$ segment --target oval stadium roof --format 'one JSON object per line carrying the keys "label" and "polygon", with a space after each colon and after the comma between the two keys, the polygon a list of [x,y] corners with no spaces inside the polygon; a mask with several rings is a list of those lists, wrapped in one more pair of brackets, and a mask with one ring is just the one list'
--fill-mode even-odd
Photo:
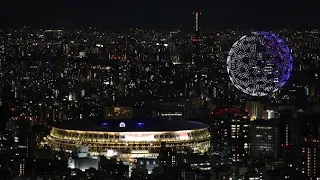
{"label": "oval stadium roof", "polygon": [[132,132],[155,131],[173,131],[188,130],[192,130],[208,128],[208,125],[199,122],[191,121],[177,120],[155,119],[140,120],[138,119],[130,119],[120,120],[107,119],[93,122],[79,120],[67,121],[54,125],[54,127],[70,130],[94,131],[111,132]]}

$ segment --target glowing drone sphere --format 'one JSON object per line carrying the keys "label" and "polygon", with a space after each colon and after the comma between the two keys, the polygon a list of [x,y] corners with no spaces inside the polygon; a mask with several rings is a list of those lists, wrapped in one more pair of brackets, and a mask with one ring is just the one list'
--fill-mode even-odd
{"label": "glowing drone sphere", "polygon": [[235,87],[243,92],[252,96],[264,96],[276,91],[284,85],[289,78],[292,71],[293,61],[292,55],[290,50],[283,40],[275,35],[267,32],[254,32],[249,35],[244,36],[234,43],[228,55],[227,62],[227,71],[231,80]]}

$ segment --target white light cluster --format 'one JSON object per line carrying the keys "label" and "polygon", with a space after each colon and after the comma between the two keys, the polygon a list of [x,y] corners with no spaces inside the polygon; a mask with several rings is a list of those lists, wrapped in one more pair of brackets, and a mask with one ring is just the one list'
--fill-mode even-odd
{"label": "white light cluster", "polygon": [[244,36],[237,41],[232,47],[228,55],[227,62],[227,71],[231,81],[235,87],[243,92],[252,96],[263,96],[276,91],[284,85],[289,78],[292,70],[292,57],[290,49],[287,46],[282,39],[273,34],[265,32],[254,32],[248,36]]}
{"label": "white light cluster", "polygon": [[[151,142],[153,141],[157,141],[157,138],[156,140],[155,135],[158,135],[165,134],[165,132],[160,133],[158,132],[124,132],[119,135],[126,137],[124,139],[124,141],[135,142],[140,142],[147,141]],[[191,133],[191,131],[175,131],[177,132],[173,133],[177,135],[177,140],[190,140],[189,133]]]}
{"label": "white light cluster", "polygon": [[139,142],[144,141],[153,141],[155,140],[154,135],[154,133],[130,133],[129,135],[129,133],[125,135],[125,141],[135,141]]}

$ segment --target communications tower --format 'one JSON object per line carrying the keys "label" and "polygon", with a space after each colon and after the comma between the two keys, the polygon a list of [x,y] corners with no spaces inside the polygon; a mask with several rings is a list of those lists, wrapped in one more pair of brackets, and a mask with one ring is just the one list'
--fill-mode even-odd
{"label": "communications tower", "polygon": [[205,88],[204,83],[205,81],[203,72],[202,72],[204,68],[204,58],[202,57],[201,48],[202,41],[201,36],[199,22],[201,12],[194,12],[193,14],[195,19],[194,34],[193,32],[192,39],[192,56],[191,60],[193,72],[192,82],[190,88],[192,92],[190,96],[198,98],[200,97],[201,99],[205,98]]}
{"label": "communications tower", "polygon": [[192,63],[197,69],[201,68],[201,47],[200,49],[201,40],[200,31],[199,20],[201,13],[202,12],[194,12],[193,14],[195,18],[194,34],[192,38]]}

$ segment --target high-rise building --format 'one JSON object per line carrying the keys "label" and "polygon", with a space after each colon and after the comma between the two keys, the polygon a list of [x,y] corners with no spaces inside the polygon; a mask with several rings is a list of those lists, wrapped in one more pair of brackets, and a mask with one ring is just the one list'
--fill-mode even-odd
{"label": "high-rise building", "polygon": [[19,117],[15,117],[11,118],[8,124],[8,130],[12,132],[14,139],[14,145],[16,149],[17,147],[17,151],[20,157],[25,158],[30,157],[28,156],[32,154],[32,147],[33,145],[31,137],[31,132],[32,128],[31,125],[31,121],[28,117],[24,117],[23,116]]}
{"label": "high-rise building", "polygon": [[280,111],[280,126],[279,130],[280,144],[284,146],[285,147],[290,145],[297,144],[299,140],[299,134],[298,129],[299,125],[298,123],[297,112],[296,108],[290,107],[279,107]]}
{"label": "high-rise building", "polygon": [[213,156],[212,158],[213,162],[212,162],[214,166],[223,165],[235,165],[248,164],[248,159],[250,155],[250,141],[249,134],[250,126],[248,117],[247,113],[235,113],[231,114],[226,114],[220,115],[215,117],[212,124],[211,123],[210,128],[212,139],[212,150]]}
{"label": "high-rise building", "polygon": [[279,117],[279,113],[275,110],[271,109],[267,109],[262,112],[262,116],[261,118],[265,120],[274,119],[280,118]]}
{"label": "high-rise building", "polygon": [[8,130],[0,132],[0,171],[7,169],[16,174],[22,176],[28,173],[30,169],[30,165],[27,165],[28,158],[32,153],[32,144],[31,137],[29,133],[30,129],[30,125],[28,121],[24,120],[14,120],[11,118],[8,124]]}
{"label": "high-rise building", "polygon": [[250,120],[254,120],[260,118],[262,118],[262,114],[263,110],[264,109],[263,104],[262,104],[258,101],[246,101],[245,106],[245,108],[249,115]]}
{"label": "high-rise building", "polygon": [[[282,145],[283,151],[282,158],[287,166],[285,167],[285,171],[286,177],[290,178],[298,176],[302,178],[299,179],[316,179],[320,177],[320,167],[318,163],[319,162],[320,150],[319,145],[320,141],[319,137],[320,133],[320,124],[319,122],[320,116],[318,113],[308,112],[291,112],[291,117],[289,113],[282,113],[280,118],[282,127],[280,130],[280,139]],[[281,137],[283,133],[284,137]]]}
{"label": "high-rise building", "polygon": [[301,160],[300,162],[302,174],[306,174],[307,177],[311,179],[312,178],[316,179],[320,179],[320,149],[319,145],[320,141],[320,138],[307,137],[303,139],[301,145]]}
{"label": "high-rise building", "polygon": [[277,159],[280,151],[279,132],[279,120],[257,120],[252,122],[250,126],[251,144],[251,156],[252,158],[257,160],[261,160],[265,158],[272,158],[275,160]]}
{"label": "high-rise building", "polygon": [[[7,179],[9,174],[9,169],[11,169],[13,166],[14,168],[14,161],[13,163],[14,157],[16,152],[14,148],[14,140],[11,132],[9,131],[0,131],[0,169],[1,175],[5,176],[1,178]],[[12,169],[13,172],[14,170],[19,171],[16,169]],[[8,171],[7,173],[4,172]]]}
{"label": "high-rise building", "polygon": [[231,118],[231,148],[232,164],[237,165],[244,165],[249,164],[250,150],[250,141],[249,137],[250,133],[250,129],[249,120],[247,114],[238,114]]}
{"label": "high-rise building", "polygon": [[319,138],[305,137],[306,138],[302,138],[302,142],[298,145],[292,145],[286,146],[284,147],[286,151],[284,158],[285,164],[284,171],[285,175],[285,179],[294,179],[292,178],[301,179],[305,179],[310,180],[320,178],[320,167],[319,163],[320,159],[320,151],[319,144],[320,140]]}
{"label": "high-rise building", "polygon": [[162,142],[158,158],[159,164],[161,166],[165,168],[168,168],[177,166],[178,163],[177,158],[177,152],[175,148],[171,147],[166,147],[166,143],[164,142]]}

